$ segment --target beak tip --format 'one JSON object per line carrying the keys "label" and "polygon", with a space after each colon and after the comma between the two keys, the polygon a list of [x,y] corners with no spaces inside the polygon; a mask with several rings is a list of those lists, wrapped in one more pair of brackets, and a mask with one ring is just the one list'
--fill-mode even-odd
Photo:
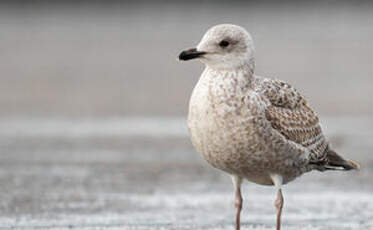
{"label": "beak tip", "polygon": [[183,51],[178,55],[178,60],[181,61],[185,61],[186,59],[187,54],[185,53],[187,52]]}
{"label": "beak tip", "polygon": [[197,51],[194,47],[193,49],[185,50],[180,53],[178,57],[179,60],[182,61],[186,61],[192,59],[198,58],[204,55],[206,53],[204,52]]}

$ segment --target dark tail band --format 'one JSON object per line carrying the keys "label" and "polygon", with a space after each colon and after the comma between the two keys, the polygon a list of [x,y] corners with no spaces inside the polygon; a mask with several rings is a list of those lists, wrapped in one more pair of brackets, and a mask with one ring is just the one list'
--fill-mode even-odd
{"label": "dark tail band", "polygon": [[327,153],[327,162],[325,166],[337,169],[350,170],[354,170],[352,169],[358,170],[360,169],[360,165],[357,163],[351,160],[345,159],[340,156],[334,151],[330,149],[329,150]]}
{"label": "dark tail band", "polygon": [[352,170],[359,170],[361,166],[357,163],[351,160],[345,159],[339,155],[334,151],[328,148],[326,157],[323,161],[319,162],[311,163],[316,165],[316,169],[320,171],[333,170],[347,171]]}

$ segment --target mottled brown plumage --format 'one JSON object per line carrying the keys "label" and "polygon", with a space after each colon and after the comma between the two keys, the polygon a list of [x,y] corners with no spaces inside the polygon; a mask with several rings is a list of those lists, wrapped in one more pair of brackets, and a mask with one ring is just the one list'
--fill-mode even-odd
{"label": "mottled brown plumage", "polygon": [[240,187],[243,179],[264,185],[275,185],[278,190],[278,195],[275,205],[277,209],[277,229],[280,230],[283,201],[281,186],[293,180],[302,174],[314,169],[322,171],[330,169],[350,169],[359,168],[356,163],[342,158],[331,149],[328,142],[323,134],[318,118],[302,95],[294,88],[283,81],[260,77],[254,74],[254,68],[253,45],[251,37],[243,28],[233,25],[219,25],[210,29],[204,36],[196,49],[191,49],[180,54],[180,60],[186,60],[198,58],[205,63],[206,67],[193,91],[190,101],[188,122],[192,143],[209,164],[232,175],[236,197],[235,201],[236,209],[236,229],[240,228],[240,215],[242,204]]}
{"label": "mottled brown plumage", "polygon": [[305,147],[310,150],[310,161],[317,162],[324,160],[327,156],[326,151],[328,143],[322,132],[318,117],[317,116],[310,107],[305,99],[291,86],[283,81],[277,80],[266,79],[261,87],[265,96],[270,100],[271,105],[266,108],[266,117],[271,123],[273,128],[278,131],[289,140],[297,143]]}

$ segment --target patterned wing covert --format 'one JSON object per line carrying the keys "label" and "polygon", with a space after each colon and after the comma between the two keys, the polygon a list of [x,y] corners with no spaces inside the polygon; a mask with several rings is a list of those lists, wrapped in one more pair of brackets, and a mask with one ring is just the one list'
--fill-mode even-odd
{"label": "patterned wing covert", "polygon": [[328,144],[322,132],[318,117],[309,106],[301,94],[297,92],[295,88],[284,82],[277,80],[265,79],[262,85],[262,91],[272,104],[266,108],[266,117],[274,129],[275,129],[288,139],[301,145],[307,148],[311,151],[311,161],[322,161],[326,156],[326,151]]}

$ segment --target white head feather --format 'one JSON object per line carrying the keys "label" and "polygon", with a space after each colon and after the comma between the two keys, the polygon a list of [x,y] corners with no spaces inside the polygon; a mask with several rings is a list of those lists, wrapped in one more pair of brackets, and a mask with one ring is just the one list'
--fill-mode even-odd
{"label": "white head feather", "polygon": [[199,59],[206,65],[213,69],[219,70],[223,69],[228,70],[240,68],[249,68],[249,71],[253,73],[255,67],[254,54],[254,45],[250,34],[243,28],[239,26],[230,24],[222,24],[210,28],[205,34],[197,47],[197,51],[206,53]]}

